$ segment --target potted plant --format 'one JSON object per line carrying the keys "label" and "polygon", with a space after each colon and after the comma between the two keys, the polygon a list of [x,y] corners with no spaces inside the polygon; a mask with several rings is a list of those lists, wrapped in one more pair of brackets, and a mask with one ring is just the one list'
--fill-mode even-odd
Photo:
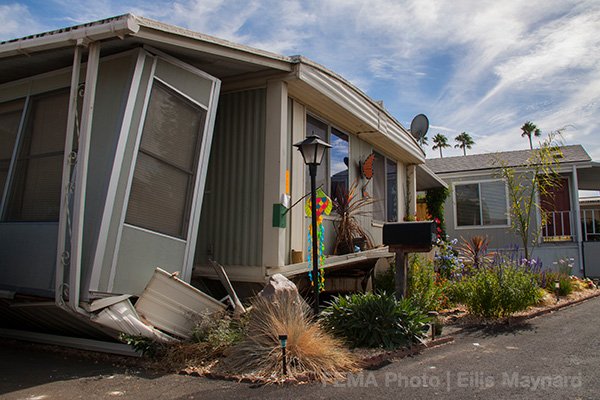
{"label": "potted plant", "polygon": [[333,210],[337,217],[334,222],[334,226],[336,231],[336,237],[334,249],[334,254],[338,255],[343,254],[353,253],[356,245],[361,250],[373,248],[373,243],[369,235],[360,225],[357,217],[371,213],[371,211],[364,209],[369,205],[373,204],[375,200],[369,197],[359,197],[358,182],[355,180],[348,190],[339,186],[337,192],[333,200]]}

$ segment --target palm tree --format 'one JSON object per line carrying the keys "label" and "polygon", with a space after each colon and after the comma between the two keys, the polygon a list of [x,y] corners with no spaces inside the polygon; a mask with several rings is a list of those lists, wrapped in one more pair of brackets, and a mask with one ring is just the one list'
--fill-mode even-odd
{"label": "palm tree", "polygon": [[466,151],[467,149],[471,149],[472,147],[475,143],[473,139],[468,133],[464,132],[461,133],[461,134],[455,137],[455,141],[459,143],[455,145],[455,148],[459,148],[463,149],[464,154],[466,157]]}
{"label": "palm tree", "polygon": [[452,145],[448,144],[448,139],[445,135],[438,133],[433,137],[432,142],[435,144],[432,147],[433,150],[439,149],[440,153],[440,158],[443,158],[442,150],[445,148],[452,147],[450,146]]}
{"label": "palm tree", "polygon": [[531,121],[527,121],[521,128],[522,132],[521,136],[524,137],[528,137],[530,146],[530,149],[533,149],[532,144],[532,135],[536,137],[537,137],[541,136],[541,132],[539,128],[533,123]]}
{"label": "palm tree", "polygon": [[427,145],[427,143],[428,139],[426,134],[423,135],[418,137],[417,141],[418,143],[422,148]]}

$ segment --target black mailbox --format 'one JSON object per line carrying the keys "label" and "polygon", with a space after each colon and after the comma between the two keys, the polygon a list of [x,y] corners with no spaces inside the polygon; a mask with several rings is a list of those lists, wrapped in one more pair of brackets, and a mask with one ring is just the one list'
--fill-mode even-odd
{"label": "black mailbox", "polygon": [[386,223],[383,227],[383,244],[388,246],[393,250],[397,249],[406,252],[428,252],[432,250],[433,244],[435,244],[437,238],[436,225],[434,221],[417,221],[413,222],[408,222]]}

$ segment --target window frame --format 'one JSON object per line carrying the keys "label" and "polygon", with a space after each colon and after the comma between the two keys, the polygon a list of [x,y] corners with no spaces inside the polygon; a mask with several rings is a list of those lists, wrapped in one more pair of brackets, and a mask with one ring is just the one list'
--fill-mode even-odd
{"label": "window frame", "polygon": [[[398,167],[399,161],[387,156],[382,152],[373,149],[373,153],[377,156],[381,156],[383,159],[383,164],[384,168],[383,179],[384,184],[383,191],[384,194],[383,203],[384,220],[376,218],[374,214],[372,219],[373,223],[379,225],[383,226],[383,224],[390,222],[398,222],[399,208],[399,198],[396,199],[396,220],[394,221],[390,220],[388,213],[388,163],[391,162],[395,164],[396,168],[396,189],[397,197],[400,192],[399,189],[399,180]],[[372,191],[374,192],[375,181],[373,177],[372,182]],[[373,172],[376,176],[377,171]]]}
{"label": "window frame", "polygon": [[[489,178],[491,179],[474,180],[462,181],[453,183],[452,197],[454,217],[454,226],[455,230],[484,229],[507,228],[511,226],[511,222],[508,187],[506,180],[501,178]],[[489,183],[491,182],[503,182],[504,186],[506,202],[505,203],[506,218],[507,224],[483,225],[483,209],[481,203],[481,183]],[[458,208],[456,192],[456,187],[463,185],[472,185],[476,183],[478,187],[479,205],[479,214],[481,223],[478,225],[466,225],[458,226],[458,219],[457,208]]]}
{"label": "window frame", "polygon": [[[166,237],[187,242],[189,238],[191,211],[194,193],[194,188],[197,182],[198,171],[197,171],[200,160],[200,154],[208,116],[208,108],[163,80],[156,76],[152,76],[149,87],[148,98],[143,117],[140,123],[140,130],[133,165],[131,172],[129,188],[124,206],[124,213],[122,223],[127,226],[142,230]],[[130,204],[132,187],[136,169],[140,153],[167,166],[187,175],[188,182],[186,186],[186,198],[184,203],[182,224],[177,235],[152,228],[135,224],[131,222],[127,222],[127,217]],[[173,162],[151,151],[142,148],[142,140],[144,128],[148,115],[148,108],[151,98],[151,93],[156,83],[168,92],[171,92],[181,97],[182,101],[190,103],[195,107],[205,112],[202,122],[199,127],[199,131],[195,145],[193,158],[192,169],[188,170],[177,165]]]}
{"label": "window frame", "polygon": [[[10,206],[12,197],[15,196],[15,175],[16,177],[19,162],[24,160],[41,159],[59,156],[60,154],[64,158],[66,144],[63,138],[63,146],[62,151],[56,151],[33,155],[22,156],[23,146],[30,139],[32,134],[28,133],[31,128],[32,120],[32,107],[37,99],[59,95],[69,94],[69,87],[58,87],[43,91],[29,92],[25,95],[1,102],[6,103],[19,101],[23,101],[23,107],[21,113],[18,129],[14,144],[4,187],[0,189],[0,223],[57,223],[60,219],[60,197],[59,195],[58,214],[56,218],[50,219],[11,219],[9,215]],[[62,171],[61,173],[59,190],[62,192]],[[61,171],[64,166],[61,160]],[[67,102],[67,112],[69,107]],[[66,136],[66,131],[62,133]]]}
{"label": "window frame", "polygon": [[[351,134],[325,119],[311,112],[307,111],[305,114],[305,130],[304,135],[305,139],[308,135],[306,129],[308,116],[327,126],[325,141],[331,145],[331,136],[336,134],[332,132],[334,129],[348,138],[347,142],[348,144],[348,153],[349,165],[351,158],[351,139],[350,141]],[[318,168],[323,168],[324,163],[326,168],[325,181],[325,187],[323,188],[326,194],[333,200],[334,196],[331,192],[332,187],[331,186],[332,181],[331,178],[331,151],[326,151],[323,162],[321,164]],[[306,174],[305,183],[305,188],[309,187],[310,181],[310,177]],[[348,166],[348,189],[349,191],[350,183],[350,166]],[[328,216],[323,216],[326,218],[333,218]]]}

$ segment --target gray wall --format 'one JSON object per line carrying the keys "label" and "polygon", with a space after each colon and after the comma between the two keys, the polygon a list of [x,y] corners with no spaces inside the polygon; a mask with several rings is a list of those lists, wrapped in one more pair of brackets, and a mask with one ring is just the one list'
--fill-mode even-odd
{"label": "gray wall", "polygon": [[512,247],[516,245],[522,247],[521,241],[520,237],[510,231],[508,227],[489,228],[485,227],[477,228],[456,228],[455,223],[454,184],[458,182],[471,182],[498,179],[498,175],[492,174],[474,177],[472,176],[461,178],[443,178],[449,185],[450,193],[444,205],[444,211],[446,228],[446,232],[450,239],[461,239],[461,237],[468,239],[474,236],[487,236],[490,240],[490,249],[494,249]]}
{"label": "gray wall", "polygon": [[209,165],[199,232],[195,256],[195,264],[206,265],[208,256],[211,252],[215,260],[224,265],[261,266],[263,205],[266,98],[266,89],[256,89],[222,95],[219,102]]}
{"label": "gray wall", "polygon": [[106,199],[109,181],[125,107],[130,86],[137,53],[128,53],[121,56],[100,62],[93,117],[88,170],[88,179],[84,225],[83,255],[82,266],[82,281],[87,283],[91,270],[103,212]]}

